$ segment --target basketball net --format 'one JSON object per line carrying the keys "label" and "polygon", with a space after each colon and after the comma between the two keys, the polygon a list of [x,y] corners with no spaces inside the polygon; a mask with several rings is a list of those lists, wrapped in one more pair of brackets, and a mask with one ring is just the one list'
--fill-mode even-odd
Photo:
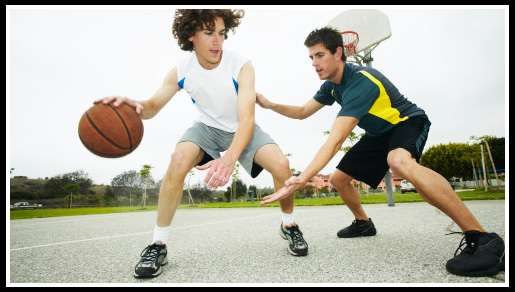
{"label": "basketball net", "polygon": [[356,48],[358,41],[359,43],[359,38],[357,33],[353,31],[345,31],[341,33],[343,39],[344,47],[344,53],[347,57],[354,56],[356,53]]}

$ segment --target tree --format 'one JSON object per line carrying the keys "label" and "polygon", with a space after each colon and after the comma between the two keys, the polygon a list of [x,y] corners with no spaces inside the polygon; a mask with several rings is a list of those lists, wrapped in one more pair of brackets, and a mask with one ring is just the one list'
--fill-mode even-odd
{"label": "tree", "polygon": [[244,184],[242,180],[238,179],[237,179],[233,181],[232,187],[228,187],[226,192],[224,192],[223,197],[224,197],[224,201],[230,201],[231,199],[231,195],[232,197],[234,193],[234,200],[236,201],[238,197],[244,196],[247,192],[247,187],[245,183]]}
{"label": "tree", "polygon": [[144,187],[144,191],[142,195],[142,208],[140,209],[144,209],[146,201],[149,178],[151,178],[151,174],[150,171],[153,167],[150,165],[143,165],[143,167],[140,171],[140,176],[143,180]]}
{"label": "tree", "polygon": [[189,202],[190,206],[195,206],[195,204],[191,194],[190,185],[190,178],[195,175],[195,172],[192,170],[190,170],[188,174],[187,190],[189,199]]}
{"label": "tree", "polygon": [[497,169],[505,169],[505,138],[503,137],[499,138],[492,136],[485,135],[480,137],[472,136],[470,138],[475,141],[477,145],[487,142],[491,151],[492,156],[494,164]]}
{"label": "tree", "polygon": [[44,197],[49,198],[55,198],[67,196],[69,193],[65,189],[66,185],[75,184],[79,186],[77,193],[82,194],[88,194],[89,190],[88,189],[93,185],[93,181],[90,179],[88,174],[81,170],[73,172],[55,176],[46,181],[43,189]]}
{"label": "tree", "polygon": [[112,186],[107,185],[106,187],[106,191],[105,191],[103,200],[105,206],[113,206],[116,199],[116,197],[111,187]]}
{"label": "tree", "polygon": [[236,200],[240,197],[245,196],[247,193],[247,186],[242,180],[238,179],[237,180],[235,185],[236,195]]}
{"label": "tree", "polygon": [[421,165],[429,168],[437,172],[449,180],[453,177],[460,177],[468,180],[473,179],[471,160],[480,161],[480,150],[478,145],[471,145],[464,143],[450,143],[448,144],[441,144],[431,147],[421,156],[420,163]]}
{"label": "tree", "polygon": [[236,186],[236,182],[239,178],[239,170],[240,164],[236,163],[235,166],[232,176],[232,190],[233,190],[231,198],[232,198],[231,201],[236,200],[236,192],[237,188]]}
{"label": "tree", "polygon": [[72,206],[72,195],[80,190],[80,186],[77,184],[69,184],[65,186],[64,189],[66,191],[69,193],[69,208],[73,207]]}
{"label": "tree", "polygon": [[132,194],[141,184],[141,177],[137,171],[131,170],[130,171],[126,171],[114,177],[111,182],[111,186],[113,187],[113,191],[116,195],[121,196],[125,196],[129,197],[129,205],[132,206]]}
{"label": "tree", "polygon": [[189,190],[189,194],[191,197],[189,203],[195,199],[199,202],[204,202],[207,200],[209,200],[214,193],[214,190],[211,189],[205,185],[201,183],[197,183],[193,185],[192,185]]}
{"label": "tree", "polygon": [[[342,151],[345,153],[349,151],[354,145],[354,143],[360,140],[365,134],[366,133],[357,134],[352,131],[351,131],[345,141],[348,141],[352,144],[349,146],[343,147],[343,145],[340,149],[340,151]],[[329,135],[330,133],[330,131],[323,131],[323,135]]]}

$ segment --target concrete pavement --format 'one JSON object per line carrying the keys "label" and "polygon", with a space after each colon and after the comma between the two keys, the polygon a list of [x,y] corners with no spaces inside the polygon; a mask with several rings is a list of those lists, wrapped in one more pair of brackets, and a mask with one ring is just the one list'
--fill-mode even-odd
{"label": "concrete pavement", "polygon": [[[10,220],[10,249],[8,255],[10,266],[7,280],[10,286],[23,286],[29,283],[43,284],[114,285],[209,285],[360,286],[410,285],[414,286],[441,285],[459,286],[472,285],[508,286],[508,271],[489,277],[470,278],[453,275],[446,271],[445,264],[453,255],[463,236],[459,234],[445,235],[460,230],[448,216],[426,203],[397,203],[393,208],[384,204],[364,205],[364,209],[373,220],[378,231],[376,237],[341,239],[335,235],[338,230],[350,224],[354,218],[346,206],[295,207],[295,216],[309,246],[309,254],[305,257],[293,257],[287,251],[287,242],[279,237],[280,209],[275,207],[224,209],[179,209],[175,216],[168,246],[169,263],[160,276],[152,279],[134,279],[133,270],[141,252],[151,239],[157,212],[128,213],[16,220]],[[507,224],[505,200],[488,201],[466,201],[465,203],[486,230],[498,233],[506,242],[505,231]],[[507,266],[510,260],[507,252]]]}

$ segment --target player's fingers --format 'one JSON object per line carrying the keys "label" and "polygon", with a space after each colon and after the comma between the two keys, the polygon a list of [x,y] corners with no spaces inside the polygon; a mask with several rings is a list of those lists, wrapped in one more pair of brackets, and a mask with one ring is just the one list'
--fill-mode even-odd
{"label": "player's fingers", "polygon": [[263,199],[260,203],[260,205],[263,205],[275,202],[279,200],[280,198],[280,196],[276,193],[263,197]]}
{"label": "player's fingers", "polygon": [[299,178],[295,176],[291,176],[288,180],[285,181],[285,187],[286,187],[290,188],[299,183]]}
{"label": "player's fingers", "polygon": [[136,103],[135,108],[135,109],[138,114],[142,114],[141,113],[144,108],[140,103]]}
{"label": "player's fingers", "polygon": [[210,168],[210,169],[206,175],[204,180],[204,184],[205,184],[211,187],[212,184],[211,182],[211,185],[208,185],[208,183],[214,179],[213,176],[215,174],[215,170],[212,168]]}
{"label": "player's fingers", "polygon": [[224,186],[228,181],[229,180],[227,176],[219,175],[217,178],[216,182],[213,184],[213,188],[215,189],[219,187]]}
{"label": "player's fingers", "polygon": [[217,188],[220,186],[225,185],[232,173],[233,169],[229,167],[223,163],[217,160],[216,167],[217,178],[213,185],[213,188]]}
{"label": "player's fingers", "polygon": [[219,185],[221,186],[225,186],[228,182],[230,180],[230,176],[226,176],[223,180],[221,184]]}
{"label": "player's fingers", "polygon": [[113,99],[115,97],[105,97],[94,101],[94,104],[102,103],[106,104],[110,103]]}
{"label": "player's fingers", "polygon": [[262,198],[262,202],[268,201],[272,196],[273,195],[268,195]]}
{"label": "player's fingers", "polygon": [[273,197],[269,196],[264,198],[263,199],[260,203],[260,205],[263,205],[272,203],[276,201],[277,200],[273,199]]}
{"label": "player's fingers", "polygon": [[212,163],[212,161],[210,161],[200,166],[196,166],[197,169],[200,170],[204,170],[208,168],[210,168],[210,167]]}
{"label": "player's fingers", "polygon": [[219,178],[216,184],[216,188],[224,185],[228,182],[232,173],[233,169],[222,164],[220,164],[219,169]]}
{"label": "player's fingers", "polygon": [[272,203],[278,201],[287,197],[293,194],[294,188],[292,187],[284,187],[272,194],[264,197],[262,202],[259,203],[262,205]]}
{"label": "player's fingers", "polygon": [[115,97],[115,99],[113,103],[113,105],[117,107],[121,105],[124,102],[128,103],[129,105],[130,103],[126,97]]}
{"label": "player's fingers", "polygon": [[216,181],[213,186],[213,189],[217,189],[218,187],[223,186],[223,184],[224,178],[222,176],[218,176]]}

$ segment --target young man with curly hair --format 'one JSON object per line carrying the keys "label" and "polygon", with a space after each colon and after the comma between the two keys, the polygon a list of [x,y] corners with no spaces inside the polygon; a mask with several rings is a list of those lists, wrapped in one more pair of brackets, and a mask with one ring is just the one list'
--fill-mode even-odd
{"label": "young man with curly hair", "polygon": [[346,57],[343,52],[343,41],[339,31],[326,27],[311,32],[306,39],[304,44],[308,49],[312,64],[319,78],[325,81],[318,92],[302,106],[296,106],[277,104],[267,100],[263,95],[258,94],[257,101],[259,105],[291,118],[303,119],[310,116],[325,106],[337,102],[341,108],[333,124],[327,140],[301,175],[290,177],[282,190],[264,198],[263,205],[289,197],[296,190],[302,187],[328,163],[338,151],[352,130],[358,125],[367,132],[344,156],[329,179],[331,184],[337,189],[342,200],[351,211],[355,218],[351,225],[337,232],[337,237],[346,238],[376,235],[376,228],[361,206],[360,196],[350,182],[354,179],[363,181],[375,189],[390,168],[397,174],[413,184],[422,198],[445,213],[461,228],[465,235],[454,257],[447,262],[446,267],[449,272],[465,276],[491,276],[504,269],[504,240],[496,233],[487,233],[453,190],[444,177],[432,170],[418,164],[426,141],[431,123],[423,110],[403,96],[395,86],[382,74],[373,68],[357,66],[346,62]]}
{"label": "young man with curly hair", "polygon": [[[237,160],[254,179],[264,168],[272,174],[275,190],[281,189],[291,174],[288,160],[274,141],[254,121],[255,112],[256,92],[254,87],[255,75],[253,66],[249,60],[238,53],[223,48],[223,44],[230,30],[234,32],[244,14],[244,10],[203,10],[184,9],[176,11],[172,28],[172,32],[182,50],[193,52],[191,56],[182,61],[167,74],[161,86],[149,100],[137,101],[122,97],[108,97],[95,102],[113,103],[118,107],[123,101],[136,109],[142,119],[149,119],[155,116],[171,99],[180,90],[187,91],[200,115],[197,120],[183,135],[177,144],[161,186],[159,194],[157,217],[153,240],[142,252],[140,261],[136,265],[134,275],[141,278],[158,276],[162,271],[162,266],[168,263],[166,245],[169,236],[171,222],[182,196],[185,177],[194,166],[200,170],[209,170],[203,182],[213,189],[226,185],[230,178]],[[280,235],[289,241],[288,250],[291,254],[302,256],[307,254],[308,247],[293,217],[293,197],[280,201],[281,217]]]}

